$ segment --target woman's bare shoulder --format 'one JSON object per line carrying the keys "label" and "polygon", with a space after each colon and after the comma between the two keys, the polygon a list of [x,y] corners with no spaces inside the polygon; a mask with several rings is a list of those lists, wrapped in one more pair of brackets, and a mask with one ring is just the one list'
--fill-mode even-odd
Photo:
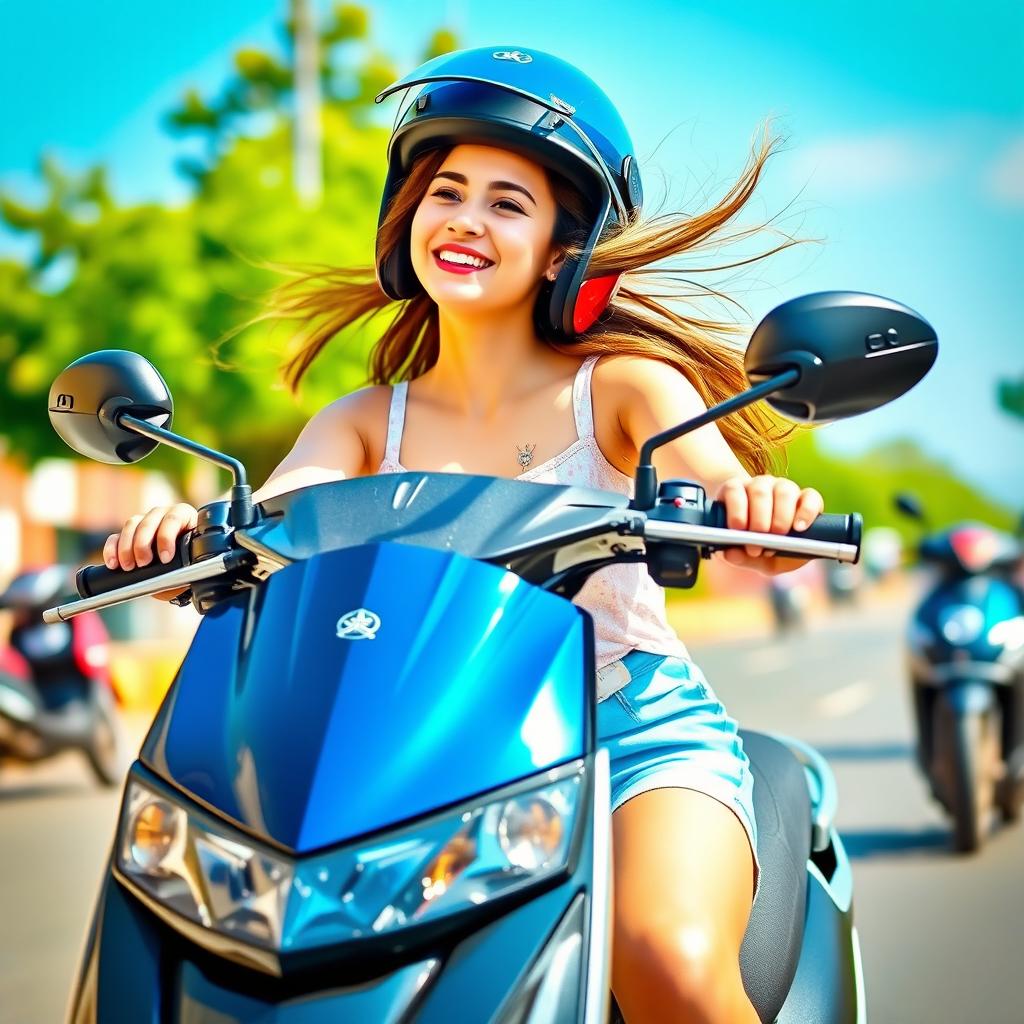
{"label": "woman's bare shoulder", "polygon": [[692,415],[702,411],[706,406],[698,391],[684,374],[675,367],[657,358],[623,354],[602,357],[595,368],[594,381],[597,388],[617,404],[632,404],[640,400],[657,403],[667,399],[675,405],[681,403],[680,416]]}
{"label": "woman's bare shoulder", "polygon": [[622,472],[632,473],[641,444],[649,437],[704,411],[707,407],[693,384],[676,368],[656,358],[630,355],[611,355],[602,358],[595,367],[592,384],[592,393],[596,435],[598,443],[610,463]]}
{"label": "woman's bare shoulder", "polygon": [[374,384],[331,401],[311,417],[300,433],[291,450],[259,490],[256,500],[264,500],[269,496],[327,480],[350,478],[375,472],[383,450],[391,388]]}
{"label": "woman's bare shoulder", "polygon": [[324,406],[311,418],[303,432],[318,433],[323,430],[331,430],[346,426],[356,429],[361,433],[383,415],[386,423],[392,388],[387,385],[369,385],[337,398]]}
{"label": "woman's bare shoulder", "polygon": [[392,388],[387,385],[369,385],[338,398],[324,406],[310,419],[296,443],[312,449],[331,448],[337,445],[341,437],[357,438],[364,449],[368,467],[377,455],[383,455]]}

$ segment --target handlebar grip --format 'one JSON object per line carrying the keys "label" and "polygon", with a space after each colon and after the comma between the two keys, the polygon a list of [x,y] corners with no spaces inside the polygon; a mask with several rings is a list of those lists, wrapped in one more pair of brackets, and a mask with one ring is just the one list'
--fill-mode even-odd
{"label": "handlebar grip", "polygon": [[110,569],[103,565],[88,565],[79,569],[76,575],[76,588],[82,598],[97,596],[127,585],[152,579],[187,564],[185,558],[191,533],[187,532],[178,537],[174,557],[168,563],[163,563],[155,556],[153,561],[147,565],[130,570]]}
{"label": "handlebar grip", "polygon": [[[845,514],[829,513],[821,513],[806,530],[801,531],[791,530],[788,536],[832,543],[842,543],[856,546],[859,554],[863,529],[863,519],[860,513]],[[707,509],[709,525],[721,528],[726,526],[725,504],[718,502],[710,502]]]}

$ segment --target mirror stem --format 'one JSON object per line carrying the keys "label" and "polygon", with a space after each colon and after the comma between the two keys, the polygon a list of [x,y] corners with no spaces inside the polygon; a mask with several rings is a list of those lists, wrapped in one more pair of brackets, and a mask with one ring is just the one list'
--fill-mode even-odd
{"label": "mirror stem", "polygon": [[631,504],[634,509],[646,510],[654,507],[657,500],[658,484],[655,468],[652,463],[653,452],[659,447],[796,383],[801,375],[799,368],[792,367],[709,409],[704,413],[647,440],[642,447],[635,475],[635,496]]}
{"label": "mirror stem", "polygon": [[231,491],[230,517],[232,527],[243,528],[252,525],[254,518],[252,499],[252,487],[248,485],[245,467],[239,460],[164,429],[123,411],[116,416],[117,425],[123,428],[218,465],[232,473],[234,482]]}

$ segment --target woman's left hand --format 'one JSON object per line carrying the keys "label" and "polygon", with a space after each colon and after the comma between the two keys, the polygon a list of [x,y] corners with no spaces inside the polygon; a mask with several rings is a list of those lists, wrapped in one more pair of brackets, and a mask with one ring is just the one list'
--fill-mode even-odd
{"label": "woman's left hand", "polygon": [[[717,500],[725,504],[728,528],[780,534],[805,530],[823,510],[824,504],[821,494],[813,488],[801,488],[791,480],[765,475],[750,478],[734,477],[726,481],[718,491]],[[792,557],[780,557],[757,546],[723,550],[725,560],[735,565],[754,568],[766,575],[776,575],[798,568],[809,560]]]}

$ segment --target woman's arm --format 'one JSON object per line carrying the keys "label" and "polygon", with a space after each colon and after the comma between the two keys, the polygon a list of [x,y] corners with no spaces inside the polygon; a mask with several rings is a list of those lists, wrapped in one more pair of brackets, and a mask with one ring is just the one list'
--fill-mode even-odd
{"label": "woman's arm", "polygon": [[[816,489],[803,488],[788,479],[766,475],[749,476],[715,424],[709,424],[656,450],[653,459],[659,479],[686,478],[702,483],[707,492],[726,505],[728,527],[781,534],[806,528],[823,509],[823,499]],[[598,425],[598,442],[614,466],[631,475],[635,471],[641,446],[647,439],[705,411],[707,406],[692,384],[676,369],[660,361],[636,357],[622,357],[601,361],[595,371],[595,419]],[[748,566],[771,575],[795,569],[806,561],[765,554],[760,547],[727,550],[722,555],[733,564]]]}

